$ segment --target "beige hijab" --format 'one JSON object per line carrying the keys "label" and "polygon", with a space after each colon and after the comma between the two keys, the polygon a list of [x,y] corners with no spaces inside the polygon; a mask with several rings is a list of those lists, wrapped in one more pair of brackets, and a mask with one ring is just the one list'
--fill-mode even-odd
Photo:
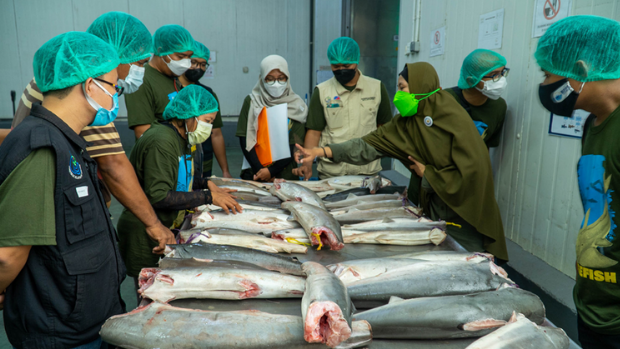
{"label": "beige hijab", "polygon": [[[263,59],[260,66],[260,75],[257,83],[250,94],[251,102],[250,109],[248,115],[246,138],[246,150],[249,151],[256,145],[256,141],[258,124],[258,117],[263,107],[270,107],[281,104],[288,103],[288,118],[299,122],[303,124],[307,120],[308,109],[302,98],[293,92],[290,82],[290,76],[287,61],[282,57],[278,55],[270,55]],[[264,86],[264,79],[273,69],[278,69],[288,77],[287,86],[282,96],[275,98],[268,93]]]}

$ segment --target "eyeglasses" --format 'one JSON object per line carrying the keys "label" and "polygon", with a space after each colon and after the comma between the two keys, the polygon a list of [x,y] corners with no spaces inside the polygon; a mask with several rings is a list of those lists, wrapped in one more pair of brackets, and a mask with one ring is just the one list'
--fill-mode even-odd
{"label": "eyeglasses", "polygon": [[204,70],[205,70],[210,66],[208,62],[200,63],[196,61],[193,60],[191,63],[191,68],[200,68]]}
{"label": "eyeglasses", "polygon": [[483,76],[482,78],[489,78],[493,80],[495,82],[500,81],[498,80],[502,77],[507,77],[509,74],[510,69],[508,68],[504,68],[500,73],[496,73],[492,75]]}
{"label": "eyeglasses", "polygon": [[269,80],[265,79],[265,82],[266,84],[271,86],[275,84],[276,81],[281,84],[285,84],[287,82],[288,78],[286,77],[282,77],[275,80]]}
{"label": "eyeglasses", "polygon": [[111,86],[114,87],[115,90],[119,97],[121,96],[124,90],[124,87],[120,87],[116,84],[113,84],[109,82],[102,79],[96,78],[93,79],[96,80],[100,82],[102,82]]}

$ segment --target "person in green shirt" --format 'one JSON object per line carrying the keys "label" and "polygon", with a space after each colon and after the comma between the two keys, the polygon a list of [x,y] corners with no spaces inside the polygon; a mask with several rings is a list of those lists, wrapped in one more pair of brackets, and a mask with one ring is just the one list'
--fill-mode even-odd
{"label": "person in green shirt", "polygon": [[386,156],[394,158],[409,166],[418,182],[416,189],[423,212],[433,220],[444,220],[448,222],[447,233],[469,251],[478,252],[488,251],[500,260],[509,260],[500,212],[494,195],[491,165],[485,144],[464,109],[446,91],[441,90],[438,76],[431,64],[424,62],[413,63],[407,65],[407,80],[401,75],[394,103],[401,114],[380,128],[363,137],[340,143],[330,143],[323,147],[308,149],[299,147],[301,153],[297,158],[303,157],[302,163],[308,163],[318,157],[332,158],[336,161],[357,164],[365,164]]}
{"label": "person in green shirt", "polygon": [[506,102],[501,96],[507,85],[507,77],[510,69],[505,67],[507,62],[503,56],[493,51],[485,49],[477,49],[470,53],[464,60],[461,70],[458,86],[446,89],[465,109],[469,114],[488,148],[499,146],[499,142],[507,108]]}
{"label": "person in green shirt", "polygon": [[[393,115],[388,94],[384,84],[376,79],[363,75],[358,68],[360,53],[358,44],[352,39],[348,37],[341,37],[336,39],[329,45],[327,53],[334,77],[318,85],[312,93],[306,126],[307,130],[304,143],[304,148],[311,148],[329,143],[346,141],[350,139],[361,137],[375,130],[381,125],[390,121]],[[318,170],[320,179],[344,175],[374,175],[381,170],[380,162],[376,161],[363,166],[335,163],[328,159],[320,158],[318,162]],[[312,176],[312,164],[305,164],[294,170],[295,174],[307,180]]]}
{"label": "person in green shirt", "polygon": [[[299,143],[304,139],[305,131],[305,125],[308,109],[301,97],[294,92],[291,85],[287,61],[283,57],[276,55],[270,55],[263,59],[260,66],[260,76],[250,95],[245,98],[239,117],[236,134],[239,138],[242,151],[246,160],[250,167],[242,170],[240,178],[244,179],[265,182],[271,181],[275,178],[283,178],[291,181],[299,178],[291,172],[296,166],[292,156],[295,150],[295,144]],[[279,160],[269,164],[263,164],[257,154],[255,147],[259,144],[257,139],[258,125],[258,117],[263,108],[281,104],[287,104],[288,115],[289,145],[291,157]]]}
{"label": "person in green shirt", "polygon": [[[141,186],[155,210],[161,222],[167,226],[172,226],[179,215],[179,211],[193,208],[206,204],[213,204],[233,213],[241,212],[241,208],[232,195],[230,190],[220,189],[207,179],[202,177],[202,171],[194,172],[194,158],[196,147],[210,136],[213,121],[218,110],[218,104],[214,97],[204,88],[194,85],[190,85],[180,91],[177,97],[168,104],[163,114],[164,122],[155,122],[137,141],[130,156],[130,160],[135,169]],[[130,211],[124,210],[118,222],[119,245],[129,276],[137,278],[142,268],[155,267],[159,258],[151,253],[154,243],[148,238],[143,225]]]}
{"label": "person in green shirt", "polygon": [[[222,132],[223,124],[220,107],[213,123],[213,128],[211,137],[202,144],[202,165],[203,177],[208,178],[212,176],[213,155],[215,155],[222,171],[223,178],[233,178],[229,171],[226,155],[225,141]],[[202,87],[208,90],[214,97],[220,106],[220,102],[214,91],[209,87],[200,83],[199,81],[205,73],[208,66],[208,62],[210,55],[210,51],[206,46],[195,40],[194,45],[193,54],[191,58],[191,67],[182,75],[175,80],[175,89],[178,90],[186,86],[194,84]]]}
{"label": "person in green shirt", "polygon": [[137,139],[156,121],[163,121],[163,113],[167,105],[177,94],[174,84],[174,79],[183,74],[191,65],[190,57],[193,55],[194,41],[190,33],[184,28],[178,25],[166,25],[159,28],[153,35],[154,55],[145,67],[143,82],[139,89],[135,92],[126,96],[125,100],[128,116],[128,127],[133,130]]}
{"label": "person in green shirt", "polygon": [[620,349],[620,243],[618,226],[620,219],[617,214],[620,210],[620,133],[620,22],[601,17],[581,15],[568,17],[553,24],[540,39],[535,53],[535,57],[544,74],[544,80],[539,87],[539,97],[543,106],[553,114],[570,117],[575,109],[581,109],[592,113],[584,125],[582,155],[577,165],[578,184],[585,215],[578,234],[576,244],[576,284],[574,290],[574,299],[578,315],[578,326],[579,340],[584,349]]}

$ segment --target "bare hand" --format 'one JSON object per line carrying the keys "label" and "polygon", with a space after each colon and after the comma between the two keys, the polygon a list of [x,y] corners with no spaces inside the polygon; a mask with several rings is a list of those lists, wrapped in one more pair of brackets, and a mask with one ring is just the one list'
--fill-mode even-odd
{"label": "bare hand", "polygon": [[150,238],[158,243],[157,247],[153,248],[152,253],[155,254],[163,254],[165,249],[166,245],[171,244],[169,245],[176,244],[176,241],[173,233],[160,222],[159,221],[153,226],[146,228],[146,232]]}
{"label": "bare hand", "polygon": [[299,167],[292,170],[292,173],[297,176],[302,177],[307,181],[312,175],[312,168],[311,164],[304,164]]}
{"label": "bare hand", "polygon": [[423,177],[424,175],[425,169],[425,165],[419,162],[412,157],[410,156],[407,158],[415,164],[409,166],[409,169],[415,172],[419,177]]}
{"label": "bare hand", "polygon": [[230,189],[220,189],[216,191],[211,191],[212,199],[213,204],[222,208],[227,215],[232,211],[233,214],[241,213],[243,210],[241,206],[236,201],[234,196],[230,194]]}
{"label": "bare hand", "polygon": [[271,174],[268,168],[263,168],[259,170],[259,172],[254,175],[253,179],[256,181],[266,182],[271,181]]}
{"label": "bare hand", "polygon": [[225,171],[227,172],[223,172],[222,177],[225,178],[233,178],[231,174],[229,173],[231,172]]}
{"label": "bare hand", "polygon": [[308,164],[311,166],[315,158],[323,154],[323,150],[320,148],[309,149],[305,148],[298,144],[296,144],[296,148],[300,151],[295,152],[295,161],[299,164]]}

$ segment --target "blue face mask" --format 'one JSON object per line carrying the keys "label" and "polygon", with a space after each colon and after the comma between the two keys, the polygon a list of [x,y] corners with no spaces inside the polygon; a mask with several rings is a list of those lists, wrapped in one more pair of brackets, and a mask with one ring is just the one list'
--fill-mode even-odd
{"label": "blue face mask", "polygon": [[83,91],[86,98],[89,103],[97,112],[95,117],[93,121],[89,126],[104,126],[112,122],[116,119],[118,112],[119,107],[118,100],[118,95],[116,92],[113,96],[95,80],[93,79],[94,83],[113,99],[113,106],[111,110],[108,110],[102,107],[93,99],[86,93],[85,88],[85,84],[82,84]]}

